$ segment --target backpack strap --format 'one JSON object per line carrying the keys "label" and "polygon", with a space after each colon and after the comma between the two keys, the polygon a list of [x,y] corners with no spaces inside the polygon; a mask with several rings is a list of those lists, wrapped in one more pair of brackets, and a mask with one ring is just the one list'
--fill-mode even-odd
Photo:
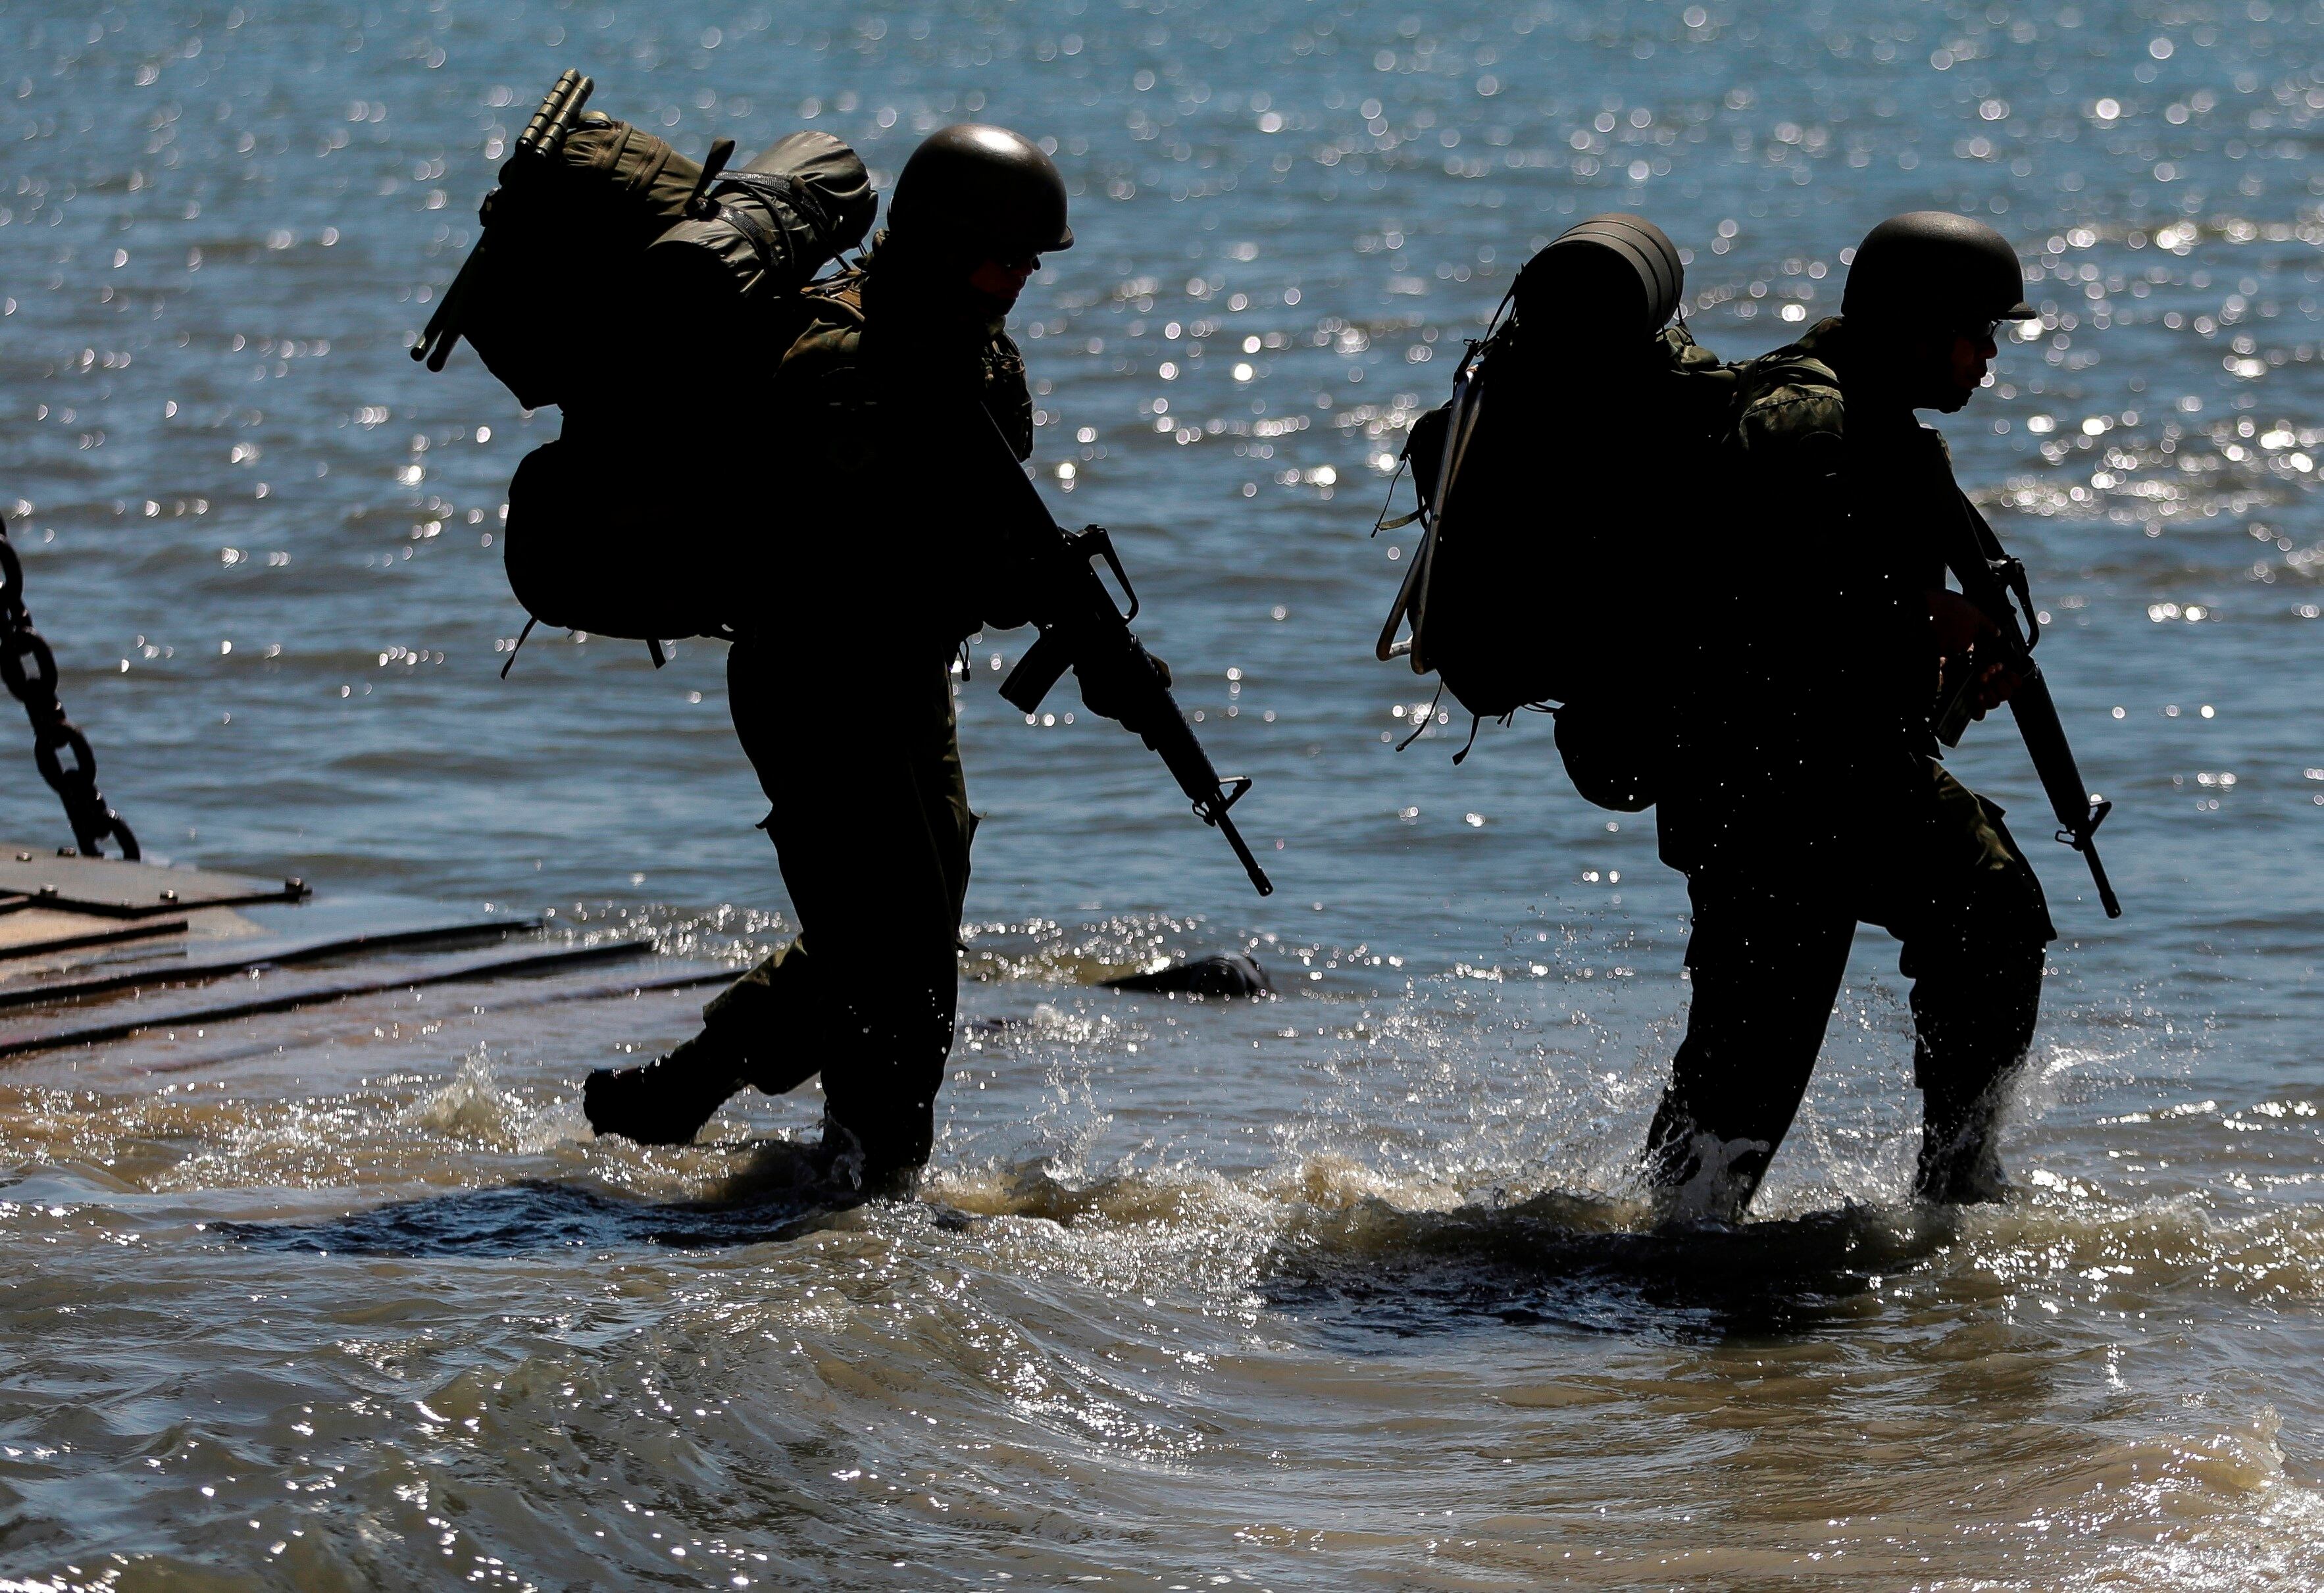
{"label": "backpack strap", "polygon": [[[790,174],[744,170],[720,172],[712,187],[714,194],[739,190],[752,197],[770,212],[787,211],[825,235],[835,229],[819,194]],[[716,215],[741,233],[758,257],[762,272],[771,276],[787,262],[788,249],[777,228],[763,216],[743,207],[721,204]]]}
{"label": "backpack strap", "polygon": [[[715,207],[718,218],[734,227],[750,244],[764,275],[772,276],[784,262],[787,251],[775,229],[764,216],[747,207],[721,204]],[[796,211],[803,208],[798,185],[790,179],[774,173],[722,173],[715,183],[715,191],[743,190],[770,209],[779,205]]]}
{"label": "backpack strap", "polygon": [[721,172],[716,186],[718,189],[739,189],[751,193],[771,208],[778,205],[789,209],[825,233],[831,230],[831,222],[818,197],[794,176],[787,173],[744,170]]}
{"label": "backpack strap", "polygon": [[774,231],[762,217],[747,208],[721,204],[716,208],[717,217],[740,234],[750,245],[759,263],[762,279],[772,276],[781,263],[781,244]]}

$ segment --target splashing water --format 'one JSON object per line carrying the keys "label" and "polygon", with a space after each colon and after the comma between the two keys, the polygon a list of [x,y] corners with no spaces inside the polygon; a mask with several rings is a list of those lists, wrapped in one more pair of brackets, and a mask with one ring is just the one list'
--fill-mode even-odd
{"label": "splashing water", "polygon": [[[550,990],[420,990],[10,1064],[0,1074],[0,1579],[39,1588],[1107,1585],[1170,1588],[2300,1588],[2324,1583],[2316,963],[2324,770],[2308,684],[2324,664],[2319,226],[2308,143],[2324,109],[2313,8],[1541,6],[1025,5],[865,13],[393,5],[373,9],[1,13],[1,502],[112,795],[157,853],[367,890],[484,902],[738,966],[791,933],[711,642],[682,641],[665,671],[604,639],[536,640],[500,683],[515,624],[495,546],[510,472],[558,423],[520,411],[465,351],[431,380],[403,354],[475,235],[472,208],[538,92],[566,65],[687,151],[818,125],[855,142],[884,186],[925,130],[986,117],[1055,140],[1081,243],[1047,261],[1020,305],[1045,492],[1114,529],[1206,744],[1258,787],[1239,813],[1282,889],[1259,904],[1131,739],[1056,702],[1031,724],[993,694],[1026,634],[979,638],[958,694],[981,832],[940,1146],[919,1200],[831,1209],[813,1185],[817,1097],[736,1100],[695,1146],[648,1151],[586,1133],[577,1081],[688,1035],[702,992],[560,1001]],[[2130,916],[2103,926],[2067,853],[2038,855],[2058,918],[2041,1036],[2004,1143],[2013,1199],[1957,1213],[1913,1206],[1909,1016],[1886,946],[1859,946],[1808,1104],[1745,1223],[1658,1223],[1633,1165],[1684,1016],[1684,900],[1644,820],[1583,806],[1536,726],[1465,736],[1367,648],[1410,547],[1364,535],[1404,439],[1533,248],[1590,212],[1642,210],[1688,251],[1689,325],[1729,358],[1768,349],[1837,308],[1847,248],[1881,215],[1973,207],[2013,238],[2040,309],[1948,434],[1962,479],[2033,569],[2050,674],[2086,772],[2117,805],[2107,851]],[[1266,964],[1277,999],[1177,1001],[1098,989],[1104,976],[1230,949]],[[1957,767],[2036,832],[2041,798],[2017,748],[1979,726]],[[802,658],[799,732],[876,706]],[[0,780],[0,833],[54,845],[47,793]],[[1586,437],[1544,446],[1544,495],[1594,463]]]}

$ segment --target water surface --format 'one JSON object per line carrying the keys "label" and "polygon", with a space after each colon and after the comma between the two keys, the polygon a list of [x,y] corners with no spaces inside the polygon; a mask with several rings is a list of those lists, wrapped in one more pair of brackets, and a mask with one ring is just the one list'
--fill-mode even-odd
{"label": "water surface", "polygon": [[[2311,704],[2324,655],[2314,5],[1905,5],[982,4],[844,11],[783,5],[175,4],[97,10],[12,0],[0,6],[0,498],[108,793],[161,856],[657,934],[670,955],[741,959],[785,934],[785,902],[724,708],[721,648],[690,641],[659,672],[635,645],[538,635],[500,681],[518,622],[492,542],[511,469],[557,422],[521,412],[466,352],[433,378],[403,354],[475,233],[474,203],[540,91],[566,65],[688,151],[815,124],[854,140],[885,185],[922,132],[973,115],[1056,140],[1082,244],[1050,259],[1018,313],[1043,409],[1037,464],[1061,516],[1111,523],[1220,766],[1259,781],[1241,814],[1281,889],[1260,902],[1133,741],[1081,714],[1028,725],[991,689],[1026,633],[985,638],[960,697],[979,835],[962,1040],[927,1202],[810,1220],[786,1187],[781,1142],[813,1131],[815,1100],[737,1102],[701,1147],[652,1154],[590,1139],[574,1102],[585,1070],[684,1036],[698,996],[439,990],[11,1064],[0,1074],[0,1579],[38,1588],[739,1586],[2295,1588],[2324,1581],[2317,1019],[2324,771]],[[1844,249],[1885,214],[1974,207],[2040,265],[2043,315],[1949,434],[1961,475],[2034,572],[2053,682],[2089,780],[2119,806],[2102,835],[2128,916],[2106,923],[2070,852],[2037,850],[2061,929],[2000,1208],[1935,1214],[1905,1200],[1917,1109],[1893,947],[1861,943],[1806,1112],[1740,1231],[1650,1232],[1629,1165],[1683,1017],[1683,897],[1640,819],[1582,804],[1536,722],[1494,729],[1458,770],[1452,722],[1397,752],[1429,685],[1370,658],[1408,540],[1366,537],[1400,440],[1533,248],[1587,213],[1642,209],[1690,251],[1691,324],[1721,354],[1757,354],[1836,307]],[[1274,971],[1279,999],[1221,1005],[1106,994],[1087,981],[1167,953],[1242,946]],[[2039,788],[2001,723],[1956,760],[2039,838]],[[0,833],[56,845],[61,817],[21,757],[0,791]],[[682,484],[617,505],[645,558],[704,502]],[[803,666],[799,732],[876,705]],[[1543,491],[1592,469],[1581,437],[1544,439]]]}

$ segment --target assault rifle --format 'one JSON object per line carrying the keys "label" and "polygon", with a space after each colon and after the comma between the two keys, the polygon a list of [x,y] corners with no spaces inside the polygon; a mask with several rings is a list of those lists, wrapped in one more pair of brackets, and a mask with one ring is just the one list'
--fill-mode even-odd
{"label": "assault rifle", "polygon": [[[1015,518],[1017,553],[1030,567],[1037,591],[1036,622],[1040,635],[1001,685],[1001,697],[1029,715],[1069,668],[1096,680],[1124,706],[1120,721],[1159,755],[1204,823],[1221,830],[1260,896],[1272,895],[1271,882],[1240,834],[1229,811],[1252,785],[1248,776],[1221,779],[1156,664],[1129,627],[1140,604],[1106,529],[1094,525],[1071,533],[1057,525],[1038,490],[1019,466],[990,413],[979,407],[1004,466],[998,474],[1013,482],[1023,508]],[[1102,557],[1128,597],[1128,612],[1119,608],[1093,564]]]}
{"label": "assault rifle", "polygon": [[1961,538],[1947,558],[1966,598],[1991,622],[1999,637],[1992,644],[1997,656],[1978,656],[1958,668],[1950,668],[1934,730],[1944,745],[1955,747],[1976,713],[1976,683],[1987,666],[1998,661],[2021,677],[2008,703],[2059,824],[2056,839],[2084,854],[2107,916],[2120,917],[2122,910],[2094,845],[2094,833],[2114,805],[2089,793],[2069,747],[2055,703],[2033,651],[2040,634],[2024,564],[2006,552],[1989,524],[1965,494],[1960,494]]}

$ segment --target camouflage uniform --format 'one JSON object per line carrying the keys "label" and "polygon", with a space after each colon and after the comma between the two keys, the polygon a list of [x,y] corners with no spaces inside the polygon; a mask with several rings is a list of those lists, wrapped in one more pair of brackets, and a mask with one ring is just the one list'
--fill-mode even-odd
{"label": "camouflage uniform", "polygon": [[1915,1081],[1924,1097],[1922,1193],[1962,1199],[1998,1179],[1989,1138],[1997,1100],[2032,1041],[2045,943],[2054,937],[2040,886],[1994,806],[1943,770],[1930,724],[1937,685],[1925,592],[1944,583],[1945,517],[1961,511],[1943,441],[1910,414],[1846,405],[1850,350],[1844,323],[1833,318],[1746,371],[1735,438],[1736,500],[1748,506],[1718,585],[1724,595],[1702,619],[1697,698],[1681,706],[1677,757],[1658,806],[1662,855],[1686,873],[1695,916],[1686,960],[1693,981],[1687,1034],[1648,1137],[1647,1169],[1657,1183],[1683,1185],[1715,1160],[1748,1201],[1804,1095],[1858,921],[1879,925],[1899,938],[1916,1029]]}
{"label": "camouflage uniform", "polygon": [[933,1109],[954,1031],[958,934],[973,831],[959,755],[949,666],[962,641],[983,622],[1022,623],[1010,580],[970,491],[991,440],[963,430],[982,401],[1021,460],[1031,453],[1031,405],[1020,355],[999,324],[930,315],[881,272],[877,261],[810,292],[815,317],[784,357],[775,386],[776,425],[786,444],[767,467],[798,474],[793,511],[745,566],[742,591],[775,594],[781,612],[743,629],[728,662],[735,727],[771,806],[766,820],[801,933],[708,1004],[704,1039],[746,1058],[745,1078],[768,1092],[784,1092],[821,1072],[828,1117],[853,1138],[825,1133],[835,1150],[861,1147],[862,1177],[874,1182],[925,1163],[933,1143]]}

